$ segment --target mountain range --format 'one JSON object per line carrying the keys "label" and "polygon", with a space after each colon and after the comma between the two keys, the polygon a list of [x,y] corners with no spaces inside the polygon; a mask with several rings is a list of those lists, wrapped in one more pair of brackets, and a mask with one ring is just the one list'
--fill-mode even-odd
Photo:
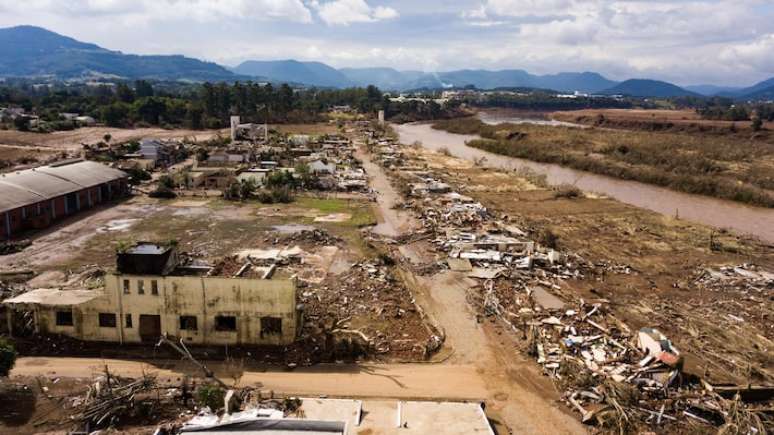
{"label": "mountain range", "polygon": [[51,76],[58,78],[73,78],[85,76],[96,76],[142,78],[173,80],[234,80],[234,74],[222,66],[212,63],[177,55],[165,56],[147,56],[131,55],[105,49],[93,44],[81,42],[38,27],[28,26],[20,26],[11,28],[0,29],[0,76],[32,77]]}
{"label": "mountain range", "polygon": [[774,99],[774,78],[747,88],[722,87],[703,85],[683,88],[663,81],[636,79],[619,82],[610,80],[595,72],[567,72],[549,75],[536,75],[517,69],[495,71],[483,70],[462,70],[442,72],[401,71],[391,68],[347,68],[337,69],[320,62],[304,62],[293,60],[263,61],[247,61],[233,68],[179,55],[134,55],[106,49],[94,44],[82,42],[39,27],[19,26],[0,29],[0,77],[27,77],[65,79],[101,77],[131,79],[139,78],[197,82],[251,80],[335,88],[374,85],[384,90],[438,89],[473,86],[479,89],[514,88],[533,88],[557,91],[605,94],[619,94],[642,97],[662,97],[716,95],[742,99]]}

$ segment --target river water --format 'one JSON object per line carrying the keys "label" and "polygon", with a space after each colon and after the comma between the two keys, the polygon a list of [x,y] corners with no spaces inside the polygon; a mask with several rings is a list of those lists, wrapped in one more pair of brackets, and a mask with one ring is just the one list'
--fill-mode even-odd
{"label": "river water", "polygon": [[[729,229],[741,234],[753,235],[774,244],[774,209],[748,206],[734,202],[678,192],[656,186],[633,181],[622,180],[568,168],[553,164],[544,164],[516,158],[499,155],[466,146],[465,142],[478,136],[460,135],[432,129],[429,124],[414,123],[393,126],[403,143],[409,144],[419,141],[426,148],[431,150],[448,149],[454,156],[472,161],[476,159],[485,158],[484,166],[509,170],[528,168],[537,173],[545,175],[549,184],[556,185],[566,183],[573,184],[584,191],[602,194],[628,204],[647,209],[660,213],[719,228]],[[511,118],[499,122],[535,122],[532,120],[516,120]]]}

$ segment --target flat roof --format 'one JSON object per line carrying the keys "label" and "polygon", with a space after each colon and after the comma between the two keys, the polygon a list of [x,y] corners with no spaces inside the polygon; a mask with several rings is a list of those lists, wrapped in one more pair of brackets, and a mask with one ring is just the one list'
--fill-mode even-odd
{"label": "flat roof", "polygon": [[12,298],[4,300],[3,304],[17,305],[18,304],[30,304],[50,306],[68,306],[79,305],[97,298],[101,294],[94,290],[70,290],[48,289],[32,290]]}
{"label": "flat roof", "polygon": [[62,164],[57,164],[19,171],[0,175],[0,213],[51,199],[105,183],[127,177],[128,175],[122,171],[91,161],[78,161]]}
{"label": "flat roof", "polygon": [[168,251],[170,247],[160,245],[152,243],[139,243],[126,251],[127,254],[146,255],[160,255]]}

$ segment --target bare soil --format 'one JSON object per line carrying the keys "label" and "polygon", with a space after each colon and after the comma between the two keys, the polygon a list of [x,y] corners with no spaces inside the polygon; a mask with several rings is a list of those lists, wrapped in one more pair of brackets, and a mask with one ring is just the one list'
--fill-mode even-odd
{"label": "bare soil", "polygon": [[219,135],[228,135],[228,130],[189,130],[181,129],[167,130],[159,128],[148,128],[126,129],[106,127],[89,127],[68,131],[60,131],[52,133],[43,133],[21,132],[13,130],[0,130],[0,145],[10,145],[47,148],[62,151],[81,151],[81,144],[94,144],[104,140],[106,133],[112,136],[111,142],[126,142],[145,138],[168,139],[182,139],[186,138],[196,141],[203,141],[211,139]]}

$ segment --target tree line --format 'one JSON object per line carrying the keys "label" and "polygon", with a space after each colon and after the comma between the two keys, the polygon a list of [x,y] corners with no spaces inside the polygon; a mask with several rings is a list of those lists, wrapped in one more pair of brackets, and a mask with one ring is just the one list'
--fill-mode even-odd
{"label": "tree line", "polygon": [[349,106],[361,113],[374,114],[379,110],[385,110],[388,117],[400,116],[413,120],[443,117],[446,109],[435,103],[420,104],[416,102],[394,103],[376,87],[340,89],[295,89],[286,84],[278,85],[251,82],[239,83],[209,83],[190,85],[138,81],[95,86],[81,85],[34,86],[28,84],[0,87],[0,106],[18,106],[36,114],[56,130],[74,128],[73,124],[63,120],[60,113],[75,113],[90,116],[111,127],[132,127],[153,126],[201,129],[223,128],[228,126],[230,116],[239,115],[243,122],[296,123],[316,122],[324,119],[322,114],[334,106]]}

